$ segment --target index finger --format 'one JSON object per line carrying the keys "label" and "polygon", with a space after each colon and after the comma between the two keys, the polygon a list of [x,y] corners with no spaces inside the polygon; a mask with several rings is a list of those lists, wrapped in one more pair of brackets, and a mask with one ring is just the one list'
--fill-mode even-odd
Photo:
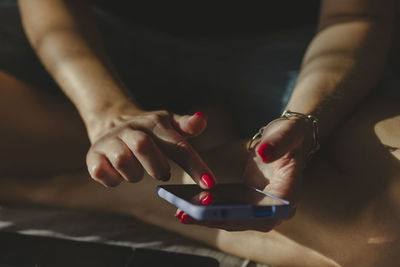
{"label": "index finger", "polygon": [[216,181],[215,176],[191,145],[187,141],[184,137],[180,135],[176,132],[170,132],[168,140],[158,140],[160,144],[159,144],[164,153],[180,166],[183,170],[189,174],[192,178],[201,188],[205,189],[209,189],[215,185]]}

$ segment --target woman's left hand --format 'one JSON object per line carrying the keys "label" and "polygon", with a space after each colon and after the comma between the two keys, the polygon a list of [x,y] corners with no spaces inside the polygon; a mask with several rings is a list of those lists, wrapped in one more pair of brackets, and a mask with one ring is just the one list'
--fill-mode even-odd
{"label": "woman's left hand", "polygon": [[[307,155],[311,148],[313,140],[312,137],[312,128],[310,122],[305,119],[292,119],[288,120],[277,120],[265,129],[259,143],[250,153],[243,177],[245,183],[283,199],[290,201],[293,206],[292,217],[295,212],[295,205],[300,193],[302,181],[302,173],[306,160]],[[230,231],[254,230],[265,232],[269,231],[281,223],[281,220],[260,220],[240,221],[200,222],[193,219],[188,215],[180,210],[178,210],[176,216],[181,219],[181,223],[194,223],[216,228],[224,229]]]}

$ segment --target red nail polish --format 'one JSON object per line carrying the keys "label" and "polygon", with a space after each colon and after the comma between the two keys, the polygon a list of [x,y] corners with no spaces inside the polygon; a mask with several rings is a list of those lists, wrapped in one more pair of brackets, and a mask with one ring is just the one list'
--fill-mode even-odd
{"label": "red nail polish", "polygon": [[181,219],[181,218],[183,214],[185,212],[181,210],[181,211],[177,213],[174,215],[176,218]]}
{"label": "red nail polish", "polygon": [[201,199],[201,203],[205,206],[212,204],[215,200],[215,198],[212,194],[208,193]]}
{"label": "red nail polish", "polygon": [[187,214],[183,214],[180,221],[183,224],[193,224],[197,221],[196,220],[192,218]]}
{"label": "red nail polish", "polygon": [[265,144],[261,144],[257,150],[257,154],[262,158],[263,162],[267,163],[267,162],[271,161],[272,157],[274,156],[275,150],[273,146],[268,143],[263,143]]}
{"label": "red nail polish", "polygon": [[207,174],[203,174],[201,177],[201,181],[206,188],[209,189],[213,187],[216,183],[216,182],[211,176]]}
{"label": "red nail polish", "polygon": [[195,115],[200,116],[206,120],[207,120],[208,116],[204,113],[199,111],[200,112],[196,112],[192,115]]}

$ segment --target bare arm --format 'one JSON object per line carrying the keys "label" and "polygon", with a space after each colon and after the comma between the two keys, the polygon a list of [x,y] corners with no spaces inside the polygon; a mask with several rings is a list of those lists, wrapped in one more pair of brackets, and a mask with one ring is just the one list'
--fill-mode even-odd
{"label": "bare arm", "polygon": [[[322,141],[328,137],[336,125],[359,104],[377,83],[381,74],[389,47],[394,19],[395,11],[393,0],[323,0],[320,21],[318,32],[313,39],[304,58],[300,74],[294,91],[286,108],[292,111],[313,115],[320,119],[319,129]],[[309,152],[313,143],[310,123],[306,120],[278,120],[264,130],[260,141],[251,154],[243,176],[248,183],[270,193],[295,203],[300,195],[303,169]],[[273,229],[275,221],[257,223],[257,225],[248,225],[249,228],[264,231]]]}
{"label": "bare arm", "polygon": [[201,113],[182,116],[164,111],[143,111],[132,99],[123,86],[107,57],[100,40],[97,29],[91,15],[87,1],[77,0],[19,0],[23,24],[31,44],[48,71],[79,111],[86,125],[92,145],[86,157],[89,172],[93,179],[106,186],[116,186],[124,180],[131,182],[140,181],[146,172],[154,178],[164,181],[170,179],[170,167],[166,157],[176,162],[203,188],[209,188],[215,184],[214,175],[186,140],[187,137],[199,135],[206,128],[206,117]]}
{"label": "bare arm", "polygon": [[391,0],[324,0],[322,5],[318,32],[311,43],[304,58],[300,74],[293,94],[286,109],[307,114],[313,114],[320,119],[320,132],[322,139],[326,138],[339,121],[361,101],[378,82],[383,69],[390,43],[395,14],[395,2]]}
{"label": "bare arm", "polygon": [[64,92],[72,101],[80,113],[89,131],[92,140],[95,131],[95,126],[110,109],[117,109],[129,104],[131,109],[138,106],[128,101],[128,95],[107,57],[102,46],[98,31],[88,7],[87,1],[43,0],[18,0],[24,27],[31,44],[46,68]]}

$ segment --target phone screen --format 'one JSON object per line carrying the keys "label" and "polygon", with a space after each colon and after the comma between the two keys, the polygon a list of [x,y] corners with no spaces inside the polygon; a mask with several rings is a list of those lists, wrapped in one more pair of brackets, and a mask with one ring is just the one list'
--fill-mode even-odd
{"label": "phone screen", "polygon": [[165,185],[161,186],[166,190],[179,197],[195,205],[203,205],[212,206],[240,205],[265,206],[288,205],[288,202],[275,197],[258,191],[254,188],[241,183],[234,183],[230,184],[218,184],[209,190],[203,190],[197,185]]}

